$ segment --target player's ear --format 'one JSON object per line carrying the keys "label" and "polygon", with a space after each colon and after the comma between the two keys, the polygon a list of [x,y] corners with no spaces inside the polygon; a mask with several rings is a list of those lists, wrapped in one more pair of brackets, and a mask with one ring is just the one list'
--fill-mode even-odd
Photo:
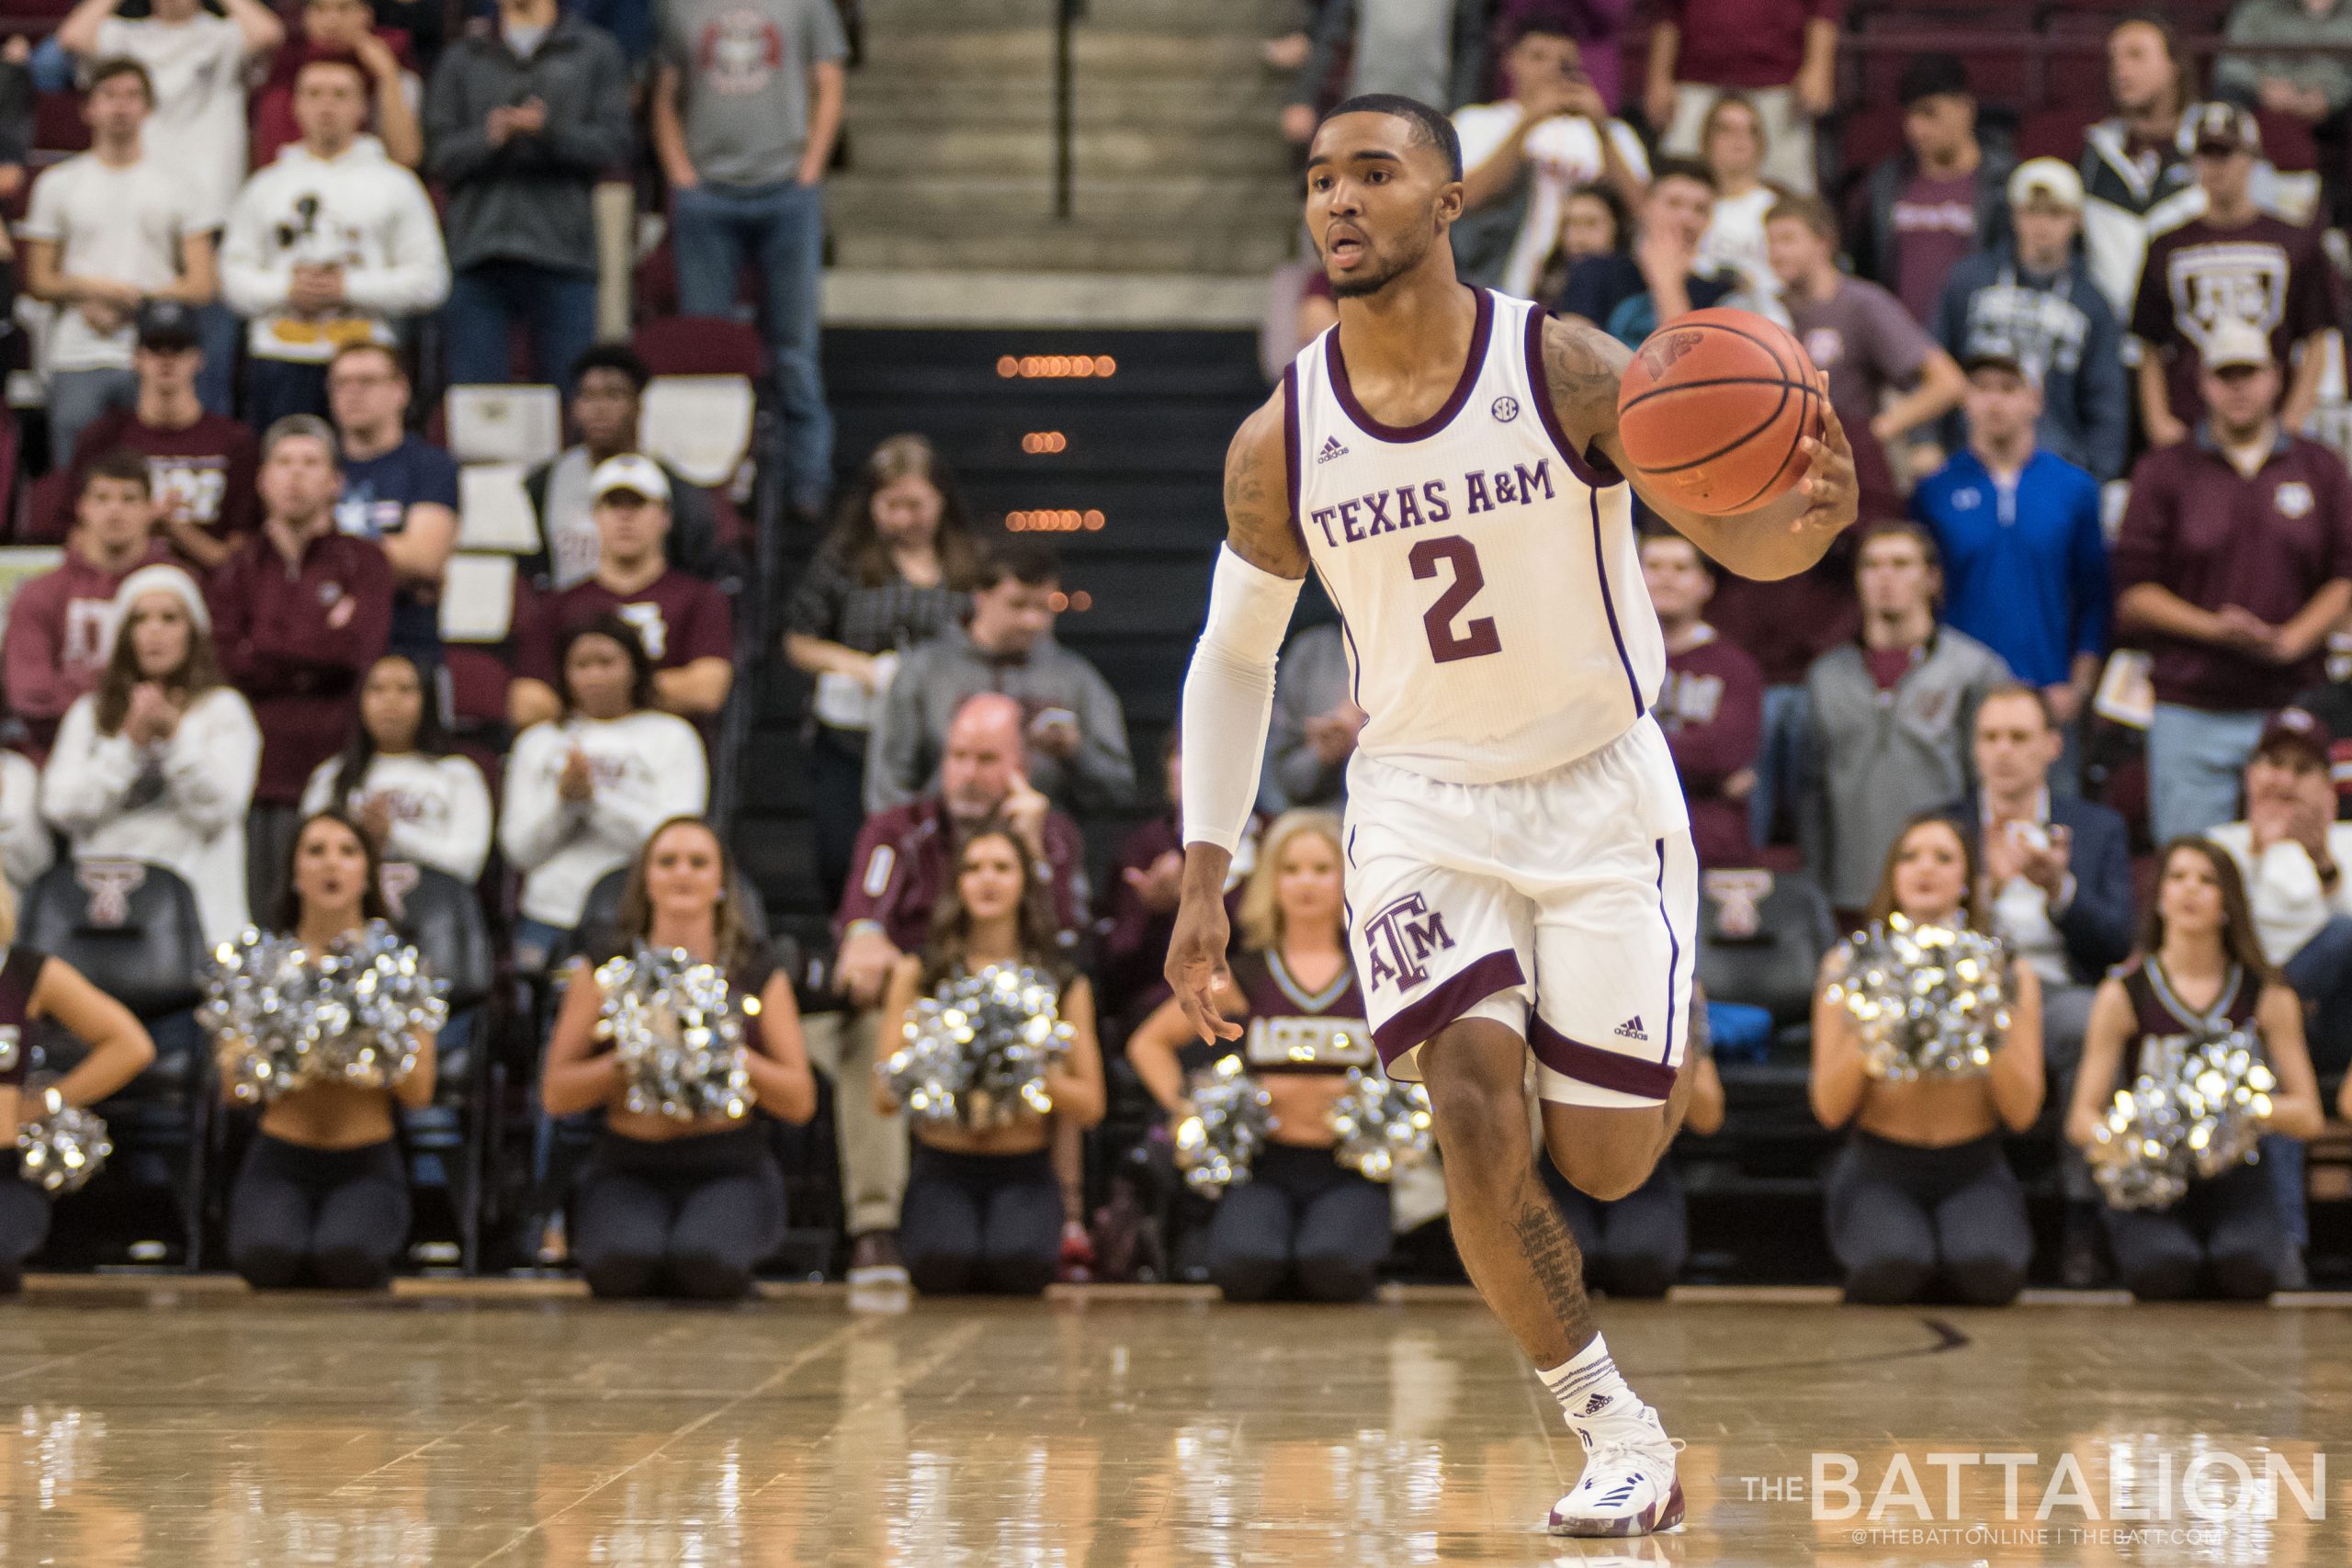
{"label": "player's ear", "polygon": [[1437,202],[1437,213],[1442,222],[1449,226],[1460,220],[1464,213],[1465,203],[1465,187],[1463,180],[1450,180],[1441,188]]}

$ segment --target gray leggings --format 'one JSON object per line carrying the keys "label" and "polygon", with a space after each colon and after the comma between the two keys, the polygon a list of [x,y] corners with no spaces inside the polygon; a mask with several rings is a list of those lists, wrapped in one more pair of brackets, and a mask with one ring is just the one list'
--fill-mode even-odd
{"label": "gray leggings", "polygon": [[1250,1181],[1231,1188],[1217,1203],[1208,1242],[1208,1271],[1228,1302],[1256,1302],[1291,1292],[1312,1302],[1354,1302],[1370,1295],[1378,1266],[1387,1256],[1392,1237],[1389,1190],[1338,1165],[1330,1151],[1271,1144],[1257,1155]]}
{"label": "gray leggings", "polygon": [[1831,1247],[1848,1273],[1846,1297],[1856,1303],[1895,1304],[1913,1301],[1938,1279],[1964,1303],[1982,1305],[2007,1304],[2022,1287],[2032,1254],[2032,1237],[2021,1189],[2005,1159],[1997,1134],[1943,1148],[1905,1145],[1857,1130],[1831,1169],[1826,1189]]}
{"label": "gray leggings", "polygon": [[756,1268],[781,1242],[786,1218],[783,1179],[761,1122],[666,1141],[645,1141],[605,1131],[578,1181],[571,1214],[573,1255],[593,1292],[603,1299],[671,1295],[704,1300],[734,1300],[749,1292]]}
{"label": "gray leggings", "polygon": [[20,1286],[24,1263],[45,1241],[51,1219],[51,1202],[46,1192],[15,1176],[0,1177],[0,1294],[13,1294]]}
{"label": "gray leggings", "polygon": [[406,1170],[397,1144],[392,1140],[346,1150],[316,1149],[256,1134],[229,1197],[228,1244],[232,1267],[257,1290],[307,1285],[348,1291],[383,1287],[405,1246],[412,1216]]}
{"label": "gray leggings", "polygon": [[902,1258],[914,1289],[929,1295],[982,1292],[1035,1296],[1052,1281],[1058,1261],[1063,1213],[1061,1190],[1048,1150],[1012,1156],[948,1153],[917,1142],[912,1153],[899,1229]]}
{"label": "gray leggings", "polygon": [[2175,1300],[2206,1291],[2228,1299],[2259,1300],[2274,1291],[2287,1239],[2269,1172],[2257,1166],[2240,1165],[2213,1179],[2194,1181],[2181,1201],[2165,1209],[2127,1211],[2105,1207],[2102,1212],[2119,1278],[2135,1297],[2145,1300]]}
{"label": "gray leggings", "polygon": [[1662,1297],[1680,1272],[1690,1252],[1687,1209],[1683,1185],[1669,1158],[1662,1156],[1641,1188],[1617,1201],[1599,1201],[1575,1188],[1548,1157],[1538,1156],[1538,1168],[1582,1255],[1586,1280],[1611,1295],[1634,1298]]}

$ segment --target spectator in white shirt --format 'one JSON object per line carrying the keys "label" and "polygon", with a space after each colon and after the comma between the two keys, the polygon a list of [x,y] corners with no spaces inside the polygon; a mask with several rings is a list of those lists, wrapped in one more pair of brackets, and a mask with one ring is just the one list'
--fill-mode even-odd
{"label": "spectator in white shirt", "polygon": [[2331,735],[2320,719],[2302,708],[2288,707],[2270,717],[2245,770],[2245,819],[2215,827],[2206,835],[2228,852],[2240,866],[2263,954],[2296,989],[2310,1010],[2309,1042],[2315,1065],[2324,1075],[2352,1064],[2352,884],[2344,868],[2352,864],[2352,822],[2338,821],[2330,769]]}
{"label": "spectator in white shirt", "polygon": [[122,0],[82,0],[57,28],[60,45],[85,62],[121,57],[139,62],[153,85],[155,153],[188,192],[192,210],[207,231],[220,228],[247,167],[246,63],[270,54],[285,41],[286,28],[277,15],[258,0],[221,0],[222,15],[207,10],[201,0],[152,0],[152,15],[130,20],[116,15]]}
{"label": "spectator in white shirt", "polygon": [[1717,97],[1707,112],[1701,134],[1701,155],[1716,178],[1715,195],[1708,224],[1698,247],[1696,270],[1703,273],[1736,275],[1747,307],[1768,313],[1778,313],[1779,284],[1770,266],[1765,232],[1765,217],[1782,193],[1759,176],[1768,148],[1767,132],[1755,105],[1741,94],[1727,91]]}
{"label": "spectator in white shirt", "polygon": [[345,751],[319,765],[307,784],[300,810],[305,818],[325,810],[349,817],[379,846],[381,858],[433,867],[469,884],[480,878],[491,844],[492,805],[481,771],[470,759],[453,750],[415,660],[404,654],[390,652],[372,665],[360,688],[357,723]]}
{"label": "spectator in white shirt", "polygon": [[43,778],[42,805],[49,821],[69,837],[75,857],[124,857],[159,864],[182,876],[194,892],[207,942],[232,941],[248,923],[245,826],[260,756],[260,733],[248,702],[223,681],[214,651],[208,607],[193,579],[176,566],[154,565],[131,573],[117,594],[105,672],[96,692],[79,698],[65,714]]}
{"label": "spectator in white shirt", "polygon": [[380,141],[364,132],[369,104],[367,73],[354,58],[327,56],[305,63],[295,79],[292,109],[302,137],[246,183],[231,212],[220,255],[221,288],[230,305],[249,321],[245,418],[260,429],[290,413],[328,414],[327,365],[338,350],[356,342],[392,346],[403,321],[436,309],[447,298],[451,278],[437,219],[418,176],[388,157]]}
{"label": "spectator in white shirt", "polygon": [[1532,23],[1522,28],[1501,62],[1511,96],[1499,102],[1463,107],[1453,116],[1464,165],[1464,211],[1452,230],[1458,269],[1465,280],[1529,299],[1559,237],[1566,197],[1578,186],[1600,181],[1616,191],[1629,210],[1639,210],[1650,172],[1645,153],[1632,129],[1614,118],[1583,70],[1577,42],[1549,24]]}
{"label": "spectator in white shirt", "polygon": [[707,764],[701,738],[690,723],[656,707],[653,664],[628,621],[607,613],[569,632],[558,655],[563,718],[533,726],[520,736],[509,759],[499,841],[507,858],[524,875],[514,937],[515,963],[524,972],[541,972],[582,919],[588,897],[600,878],[626,865],[659,825],[675,817],[701,815],[708,801]]}
{"label": "spectator in white shirt", "polygon": [[92,131],[92,148],[49,169],[36,182],[23,224],[25,288],[33,298],[60,307],[46,353],[51,450],[71,454],[83,430],[110,408],[133,406],[139,388],[133,367],[134,321],[142,301],[155,298],[202,306],[215,292],[214,222],[203,219],[180,172],[145,152],[143,130],[155,99],[146,68],[129,59],[111,59],[94,66],[82,112]]}
{"label": "spectator in white shirt", "polygon": [[0,872],[20,901],[34,881],[52,863],[55,851],[51,831],[40,810],[40,773],[32,761],[15,750],[0,750]]}

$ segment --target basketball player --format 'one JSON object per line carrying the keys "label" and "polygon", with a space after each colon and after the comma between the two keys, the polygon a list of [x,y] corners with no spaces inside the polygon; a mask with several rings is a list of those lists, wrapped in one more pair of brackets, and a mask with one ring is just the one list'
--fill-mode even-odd
{"label": "basketball player", "polygon": [[[1662,638],[1644,587],[1617,427],[1618,384],[1630,351],[1600,333],[1457,281],[1446,234],[1464,201],[1458,144],[1445,117],[1408,98],[1369,95],[1340,104],[1317,130],[1307,166],[1306,219],[1339,300],[1340,324],[1306,348],[1231,445],[1225,479],[1228,532],[1182,701],[1185,864],[1167,977],[1204,1040],[1238,1038],[1211,997],[1229,938],[1222,897],[1229,857],[1254,802],[1279,645],[1310,566],[1341,611],[1357,704],[1370,715],[1350,770],[1344,872],[1352,951],[1376,1044],[1390,1077],[1427,1083],[1444,1160],[1453,1235],[1472,1279],[1536,1365],[1588,1451],[1583,1476],[1551,1513],[1554,1533],[1611,1537],[1673,1529],[1683,1513],[1671,1439],[1615,1370],[1588,1307],[1577,1252],[1533,1167],[1521,1084],[1532,1046],[1550,1157],[1582,1191],[1613,1200],[1639,1188],[1676,1130],[1688,1090],[1682,1027],[1693,965],[1696,870],[1674,762],[1647,705],[1666,670]],[[1770,580],[1809,568],[1857,513],[1851,452],[1832,414],[1798,490],[1748,516],[1699,516],[1644,492],[1657,513],[1730,570]]]}

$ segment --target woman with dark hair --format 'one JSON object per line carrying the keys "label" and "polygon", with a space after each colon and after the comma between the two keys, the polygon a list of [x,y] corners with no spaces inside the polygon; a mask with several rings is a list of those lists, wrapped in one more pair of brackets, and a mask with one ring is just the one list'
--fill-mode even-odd
{"label": "woman with dark hair", "polygon": [[[1089,1127],[1102,1120],[1105,1093],[1091,987],[1063,959],[1044,887],[1035,880],[1031,854],[1013,829],[995,823],[974,830],[962,846],[956,880],[934,908],[931,939],[922,955],[901,958],[884,994],[882,1018],[903,1024],[920,998],[995,964],[1032,969],[1056,989],[1058,1017],[1072,1027],[1069,1053],[1046,1069],[1053,1116],[1024,1112],[1010,1124],[984,1129],[914,1120],[911,1166],[902,1206],[899,1243],[910,1283],[927,1294],[983,1291],[1035,1295],[1055,1277],[1064,1218],[1063,1195],[1049,1149],[1052,1121]],[[886,1077],[878,1076],[873,1092],[882,1115],[895,1115],[900,1107]]]}
{"label": "woman with dark hair", "polygon": [[[231,1266],[256,1289],[307,1284],[350,1291],[384,1285],[406,1242],[411,1214],[406,1169],[396,1135],[395,1111],[429,1105],[435,1085],[436,1061],[434,1036],[421,1028],[405,1074],[384,1089],[320,1081],[288,1089],[268,1102],[229,1197],[227,1229]],[[300,824],[271,928],[318,953],[361,935],[370,922],[388,920],[375,845],[356,822],[332,811],[311,814]]]}
{"label": "woman with dark hair", "polygon": [[492,815],[490,795],[479,767],[450,744],[424,674],[409,654],[389,652],[369,669],[360,688],[357,720],[344,750],[314,770],[300,804],[305,814],[331,809],[359,822],[385,858],[434,867],[469,884],[480,878],[489,851]]}
{"label": "woman with dark hair", "polygon": [[1257,1302],[1284,1292],[1323,1302],[1357,1301],[1368,1296],[1392,1240],[1389,1190],[1337,1162],[1329,1116],[1353,1068],[1377,1077],[1379,1068],[1346,938],[1340,818],[1327,813],[1295,810],[1269,828],[1242,897],[1239,921],[1244,947],[1219,998],[1227,1017],[1245,1023],[1241,1039],[1205,1047],[1174,999],[1163,1003],[1129,1038],[1128,1061],[1175,1126],[1190,1114],[1185,1080],[1232,1055],[1270,1095],[1272,1125],[1248,1182],[1235,1185],[1217,1201],[1208,1238],[1208,1273],[1228,1301]]}
{"label": "woman with dark hair", "polygon": [[42,809],[50,822],[69,837],[76,857],[121,857],[160,864],[179,875],[193,890],[208,943],[232,941],[248,923],[245,826],[259,763],[262,739],[247,699],[224,682],[211,640],[209,609],[194,580],[177,567],[155,564],[130,574],[116,595],[105,633],[105,666],[96,690],[75,700],[62,720],[42,780]]}
{"label": "woman with dark hair", "polygon": [[752,934],[742,915],[745,891],[720,836],[698,818],[679,818],[658,827],[634,859],[620,910],[618,952],[577,960],[548,1049],[541,1086],[542,1104],[555,1116],[602,1109],[605,1123],[573,1197],[572,1251],[593,1292],[602,1298],[668,1293],[704,1300],[735,1300],[750,1290],[754,1269],[781,1241],[786,1220],[783,1178],[763,1122],[751,1113],[689,1118],[629,1108],[628,1070],[613,1041],[598,1039],[605,998],[598,960],[650,950],[682,953],[722,971],[743,1034],[740,1058],[755,1110],[798,1125],[815,1113],[816,1084],[805,1055],[792,983]]}
{"label": "woman with dark hair", "polygon": [[[2256,1037],[2277,1083],[2263,1131],[2306,1141],[2322,1131],[2324,1115],[2304,1039],[2301,1002],[2263,957],[2242,878],[2228,853],[2202,838],[2183,838],[2165,845],[2138,957],[2103,981],[2094,1000],[2065,1129],[2070,1142],[2089,1148],[2116,1092],[2143,1075],[2165,1077],[2183,1048],[2202,1039],[2242,1031]],[[2258,1300],[2276,1289],[2289,1240],[2268,1174],[2252,1164],[2237,1164],[2217,1176],[2192,1179],[2184,1197],[2162,1209],[2102,1209],[2118,1275],[2136,1298],[2178,1300],[2204,1287],[2230,1299]]]}
{"label": "woman with dark hair", "polygon": [[[2007,1024],[1983,1073],[1923,1076],[1903,1081],[1874,1076],[1853,1017],[1833,988],[1855,977],[1856,945],[1849,942],[1824,959],[1815,1007],[1810,1102],[1824,1126],[1852,1129],[1828,1176],[1826,1197],[1831,1248],[1846,1269],[1849,1301],[1889,1305],[1913,1300],[1939,1276],[1954,1295],[1972,1304],[2005,1304],[2021,1289],[2033,1248],[2023,1193],[2004,1156],[2000,1136],[2032,1125],[2044,1096],[2039,980],[2024,962],[2006,962]],[[1898,913],[1914,925],[1988,932],[1973,846],[1956,826],[1939,816],[1914,818],[1891,845],[1868,916],[1871,932],[1882,934]]]}
{"label": "woman with dark hair", "polygon": [[[15,1294],[20,1286],[24,1263],[46,1238],[50,1218],[50,1195],[18,1173],[17,1139],[20,1126],[66,1107],[84,1108],[103,1100],[137,1077],[155,1055],[152,1039],[135,1016],[62,960],[17,943],[17,907],[14,893],[0,881],[0,1149],[9,1162],[0,1179],[0,1296]],[[85,1043],[88,1049],[73,1069],[35,1091],[28,1086],[27,1074],[32,1024],[50,1020]]]}
{"label": "woman with dark hair", "polygon": [[970,519],[938,452],[922,435],[899,434],[878,444],[846,497],[834,527],[801,577],[786,613],[786,654],[792,665],[814,677],[812,782],[820,885],[829,903],[839,897],[864,818],[864,776],[868,736],[902,651],[956,625],[964,615],[979,561]]}
{"label": "woman with dark hair", "polygon": [[1593,182],[1575,186],[1562,200],[1558,241],[1540,273],[1537,285],[1538,299],[1557,299],[1564,291],[1568,273],[1577,263],[1597,255],[1631,254],[1634,237],[1634,220],[1622,195],[1604,182]]}
{"label": "woman with dark hair", "polygon": [[524,878],[514,938],[515,964],[526,972],[539,973],[581,921],[589,894],[602,877],[628,864],[658,825],[673,818],[699,816],[708,806],[707,763],[701,738],[689,722],[657,707],[652,664],[633,627],[616,614],[607,613],[566,632],[559,651],[558,680],[564,717],[531,727],[517,739],[508,761],[500,845]]}

